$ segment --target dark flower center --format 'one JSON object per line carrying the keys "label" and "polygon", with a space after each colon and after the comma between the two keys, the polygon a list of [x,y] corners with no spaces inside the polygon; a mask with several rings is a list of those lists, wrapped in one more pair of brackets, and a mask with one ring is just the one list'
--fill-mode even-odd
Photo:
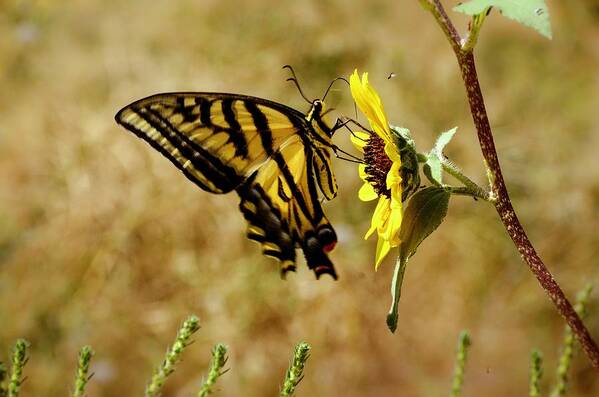
{"label": "dark flower center", "polygon": [[364,161],[366,165],[365,169],[366,175],[367,173],[366,179],[373,187],[377,195],[391,198],[391,192],[388,188],[387,190],[386,181],[387,174],[391,168],[393,162],[387,155],[384,150],[385,144],[384,140],[375,133],[371,133],[366,145],[364,147]]}

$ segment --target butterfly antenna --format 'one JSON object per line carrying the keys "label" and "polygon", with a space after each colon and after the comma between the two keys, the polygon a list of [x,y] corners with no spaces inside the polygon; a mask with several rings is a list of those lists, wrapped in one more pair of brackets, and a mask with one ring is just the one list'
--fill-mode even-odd
{"label": "butterfly antenna", "polygon": [[293,69],[290,65],[284,65],[282,69],[289,69],[292,75],[293,76],[289,78],[285,81],[292,81],[296,86],[300,94],[307,102],[311,104],[312,102],[313,101],[309,100],[302,90],[300,86],[297,78],[295,73]]}
{"label": "butterfly antenna", "polygon": [[324,102],[325,99],[335,82],[341,80],[345,82],[349,85],[349,81],[346,78],[342,77],[338,77],[334,79],[333,79],[325,92],[321,100]]}

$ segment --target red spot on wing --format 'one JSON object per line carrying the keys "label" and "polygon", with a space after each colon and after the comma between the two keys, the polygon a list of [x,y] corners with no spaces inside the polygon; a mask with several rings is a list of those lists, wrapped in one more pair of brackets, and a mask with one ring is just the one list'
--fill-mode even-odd
{"label": "red spot on wing", "polygon": [[330,252],[335,248],[336,244],[336,242],[333,242],[328,244],[323,247],[323,251],[326,253]]}

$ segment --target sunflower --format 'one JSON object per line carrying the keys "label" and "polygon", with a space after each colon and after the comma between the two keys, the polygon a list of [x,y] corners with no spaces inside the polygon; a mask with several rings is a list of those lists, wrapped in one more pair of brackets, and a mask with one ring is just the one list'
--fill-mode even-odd
{"label": "sunflower", "polygon": [[352,135],[352,142],[363,154],[364,163],[359,165],[358,169],[360,177],[364,182],[358,193],[359,199],[363,201],[371,201],[378,198],[378,203],[373,214],[370,228],[365,235],[366,240],[377,231],[378,239],[375,260],[375,271],[379,267],[382,261],[391,249],[400,245],[399,232],[402,224],[403,212],[402,200],[403,196],[402,175],[402,162],[399,149],[392,133],[379,95],[369,83],[367,73],[363,73],[361,80],[356,69],[350,78],[350,90],[355,102],[362,113],[366,116],[373,131],[355,131]]}

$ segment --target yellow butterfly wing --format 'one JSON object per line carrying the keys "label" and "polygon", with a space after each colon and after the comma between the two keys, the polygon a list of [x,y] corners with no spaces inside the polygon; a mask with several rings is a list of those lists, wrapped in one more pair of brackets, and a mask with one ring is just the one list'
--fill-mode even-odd
{"label": "yellow butterfly wing", "polygon": [[248,237],[261,243],[265,254],[281,260],[283,274],[290,270],[295,270],[295,247],[302,249],[309,268],[313,270],[318,278],[323,274],[329,274],[337,279],[334,267],[327,255],[335,246],[337,239],[334,230],[323,212],[316,190],[314,170],[311,165],[314,152],[310,147],[304,145],[299,137],[293,136],[237,191],[241,198],[240,208],[249,224],[248,229]]}
{"label": "yellow butterfly wing", "polygon": [[153,95],[130,104],[116,114],[116,121],[146,141],[168,158],[190,179],[203,189],[213,193],[226,193],[233,190],[271,155],[288,138],[298,132],[299,126],[297,118],[300,113],[283,105],[257,98],[240,95],[209,93],[174,93]]}
{"label": "yellow butterfly wing", "polygon": [[171,161],[191,180],[204,190],[220,194],[236,190],[241,198],[240,208],[249,224],[248,237],[261,243],[265,254],[281,260],[282,272],[295,269],[295,248],[301,248],[304,252],[308,265],[319,276],[325,272],[336,278],[335,270],[326,253],[336,244],[336,234],[323,213],[316,189],[316,182],[327,199],[333,198],[337,189],[330,165],[330,150],[322,145],[312,146],[309,132],[316,133],[303,114],[287,106],[259,98],[233,94],[209,93],[172,93],[154,95],[137,101],[120,110],[115,117],[117,122],[146,141]]}

